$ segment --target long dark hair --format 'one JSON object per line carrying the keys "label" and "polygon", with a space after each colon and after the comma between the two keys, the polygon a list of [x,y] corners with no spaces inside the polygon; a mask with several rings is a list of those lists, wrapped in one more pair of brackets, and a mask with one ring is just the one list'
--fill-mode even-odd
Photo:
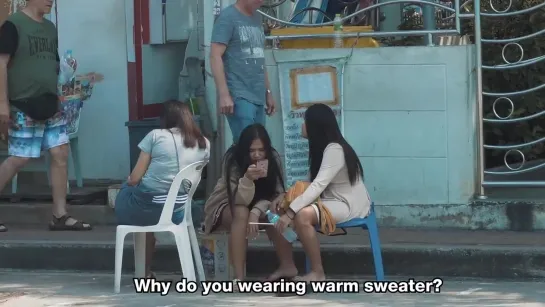
{"label": "long dark hair", "polygon": [[311,180],[314,180],[317,175],[321,165],[325,148],[332,143],[338,143],[343,149],[345,161],[347,167],[349,180],[352,186],[360,177],[363,181],[363,168],[355,151],[345,140],[340,130],[333,110],[328,106],[324,104],[314,104],[307,109],[304,117],[309,146],[309,160]]}
{"label": "long dark hair", "polygon": [[166,129],[179,128],[181,135],[183,138],[183,143],[186,148],[192,148],[198,145],[199,149],[206,149],[206,141],[200,129],[195,122],[193,118],[193,115],[190,110],[188,105],[182,102],[175,100],[170,100],[163,103],[163,112],[161,116],[161,128]]}
{"label": "long dark hair", "polygon": [[259,139],[263,144],[266,156],[268,160],[268,170],[267,177],[254,181],[255,187],[255,194],[251,204],[253,204],[257,201],[262,200],[272,200],[276,193],[277,184],[280,183],[284,188],[284,183],[281,170],[277,160],[279,156],[278,152],[272,147],[270,138],[265,128],[260,124],[254,124],[247,127],[242,131],[238,142],[229,148],[224,156],[223,164],[228,196],[228,201],[230,206],[234,206],[234,195],[236,192],[236,187],[231,187],[231,178],[233,170],[236,170],[240,177],[244,175],[247,169],[252,163],[250,156],[250,148],[254,140]]}

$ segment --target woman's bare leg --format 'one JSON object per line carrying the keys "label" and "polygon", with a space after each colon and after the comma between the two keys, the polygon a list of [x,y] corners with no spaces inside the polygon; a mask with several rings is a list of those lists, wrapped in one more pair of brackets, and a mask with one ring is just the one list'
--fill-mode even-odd
{"label": "woman's bare leg", "polygon": [[317,233],[315,227],[318,223],[318,219],[316,212],[312,206],[307,206],[297,213],[294,219],[295,230],[303,247],[305,252],[311,263],[311,271],[301,279],[303,280],[312,281],[318,281],[325,280],[325,274],[323,269],[320,251],[319,241],[317,237]]}
{"label": "woman's bare leg", "polygon": [[155,249],[156,240],[154,234],[155,233],[146,233],[146,271],[145,276],[148,277],[152,277],[151,274],[151,266]]}
{"label": "woman's bare leg", "polygon": [[278,269],[268,277],[268,280],[277,280],[281,278],[291,278],[297,276],[298,271],[294,262],[293,257],[293,253],[292,244],[285,239],[282,234],[277,231],[274,227],[266,227],[266,232],[269,239],[273,242],[280,264]]}
{"label": "woman's bare leg", "polygon": [[235,272],[235,278],[238,279],[243,280],[245,276],[245,269],[247,245],[248,245],[247,236],[248,219],[249,215],[249,209],[244,206],[234,206],[232,214],[229,207],[227,207],[222,211],[221,228],[229,229],[230,233],[229,242],[229,250]]}

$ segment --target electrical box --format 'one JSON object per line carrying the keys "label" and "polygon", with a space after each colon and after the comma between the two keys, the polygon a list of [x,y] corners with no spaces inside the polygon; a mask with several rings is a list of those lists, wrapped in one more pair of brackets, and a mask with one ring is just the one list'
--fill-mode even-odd
{"label": "electrical box", "polygon": [[150,44],[163,44],[171,42],[183,42],[188,41],[192,31],[197,28],[199,21],[199,13],[202,0],[197,1],[193,0],[147,0],[149,3],[150,40]]}

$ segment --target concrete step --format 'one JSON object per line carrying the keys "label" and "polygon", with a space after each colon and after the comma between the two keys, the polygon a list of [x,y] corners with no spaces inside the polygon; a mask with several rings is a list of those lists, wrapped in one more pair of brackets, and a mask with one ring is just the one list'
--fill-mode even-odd
{"label": "concrete step", "polygon": [[[545,278],[545,235],[537,232],[531,233],[496,231],[437,230],[383,228],[379,231],[381,236],[384,267],[387,276],[423,276],[501,278]],[[11,227],[7,233],[0,233],[0,268],[19,269],[31,269],[93,271],[113,271],[114,267],[115,227],[98,227],[90,232],[49,232],[43,229],[21,228]],[[322,255],[326,273],[333,275],[374,275],[373,261],[366,232],[354,229],[345,236],[332,237],[320,236]],[[250,243],[247,260],[248,275],[263,277],[274,270],[277,263],[274,249],[263,234],[258,239]],[[154,270],[161,272],[172,272],[181,271],[176,249],[171,240],[161,236],[154,263]],[[133,260],[129,237],[125,246],[124,261],[124,269],[133,270]],[[302,272],[304,255],[301,246],[297,243],[295,247],[295,259]]]}
{"label": "concrete step", "polygon": [[[51,219],[51,203],[41,202],[22,202],[16,203],[4,202],[0,204],[0,222],[8,225],[16,225],[24,227],[37,227],[41,225],[45,228]],[[83,205],[69,205],[69,213],[77,219],[81,219],[94,226],[116,226],[117,224],[114,210],[102,202],[94,202],[94,203]],[[204,201],[196,198],[193,202],[195,207],[193,211],[193,215],[194,221],[200,223],[200,219],[202,218]]]}
{"label": "concrete step", "polygon": [[[11,225],[28,226],[36,226],[42,225],[45,229],[51,219],[51,203],[47,202],[21,202],[19,203],[0,203],[0,222],[4,223],[9,226]],[[84,205],[75,205],[69,206],[69,213],[76,218],[81,219],[94,226],[96,225],[101,226],[108,225],[112,226],[116,225],[115,213],[113,209],[103,203],[96,203]]]}
{"label": "concrete step", "polygon": [[[6,185],[0,193],[0,201],[11,202],[33,202],[37,201],[42,202],[52,202],[52,191],[45,172],[21,172],[18,176],[18,181],[17,193],[11,193],[11,184]],[[82,188],[77,187],[76,181],[70,181],[70,189],[67,198],[67,202],[72,205],[93,204],[100,203],[104,204],[107,200],[107,190],[108,186],[119,183],[118,181],[108,180],[84,180]]]}
{"label": "concrete step", "polygon": [[[467,204],[390,204],[376,203],[376,210],[380,226],[387,227],[420,227],[433,229],[440,228],[449,228],[479,230],[545,231],[545,203],[542,189],[495,189],[487,189],[488,200],[474,200]],[[0,221],[10,225],[23,225],[46,226],[50,219],[50,213],[51,203],[49,186],[40,186],[37,191],[37,185],[26,184],[21,187],[29,193],[22,195],[24,200],[16,203],[8,202],[9,198],[6,193],[0,193]],[[70,206],[69,210],[72,215],[96,226],[116,226],[114,211],[106,205],[106,190],[110,182],[85,182],[85,187],[78,192],[76,188],[69,198]],[[195,194],[195,199],[204,199],[204,180]],[[202,218],[202,207],[192,213],[197,226]],[[87,195],[93,196],[90,203]],[[42,196],[46,198],[36,202]]]}

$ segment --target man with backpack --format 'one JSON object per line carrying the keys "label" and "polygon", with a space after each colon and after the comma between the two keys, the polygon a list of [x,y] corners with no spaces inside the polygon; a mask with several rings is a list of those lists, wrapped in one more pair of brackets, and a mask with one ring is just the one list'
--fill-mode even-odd
{"label": "man with backpack", "polygon": [[[53,200],[53,216],[49,226],[50,230],[90,230],[92,226],[69,216],[66,210],[67,180],[67,162],[69,150],[69,138],[67,134],[66,120],[60,106],[57,94],[57,87],[59,63],[57,30],[52,22],[44,18],[44,14],[49,14],[53,5],[53,0],[27,0],[26,5],[22,10],[10,15],[0,28],[0,140],[8,142],[9,157],[0,165],[0,192],[20,169],[25,166],[29,160],[39,158],[42,150],[48,150],[51,157],[50,169]],[[0,232],[8,231],[4,225],[0,224]]]}

